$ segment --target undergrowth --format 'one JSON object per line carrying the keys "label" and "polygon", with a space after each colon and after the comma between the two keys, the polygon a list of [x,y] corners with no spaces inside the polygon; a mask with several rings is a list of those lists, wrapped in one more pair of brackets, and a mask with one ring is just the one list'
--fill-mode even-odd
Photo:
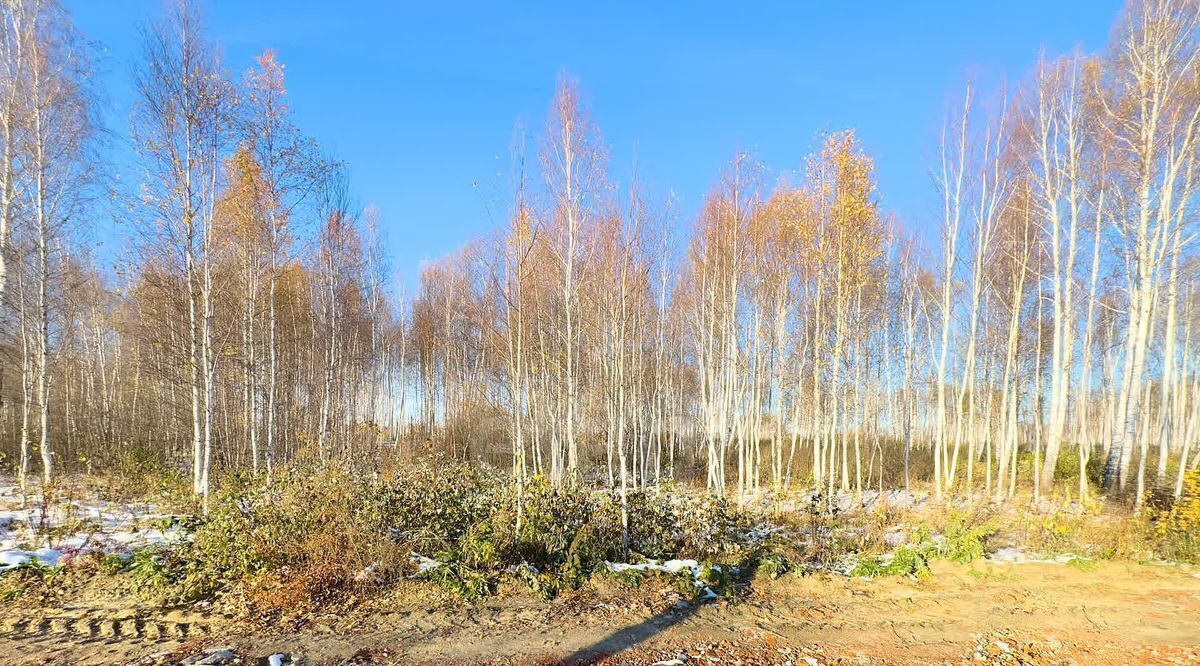
{"label": "undergrowth", "polygon": [[15,567],[0,578],[0,601],[9,601],[24,595],[32,589],[39,588],[52,588],[64,573],[65,569],[64,565],[47,565],[34,558],[32,558]]}
{"label": "undergrowth", "polygon": [[1190,471],[1185,477],[1182,492],[1178,499],[1167,503],[1148,502],[1148,509],[1146,513],[1147,529],[1161,555],[1168,559],[1193,563],[1200,563],[1200,469]]}
{"label": "undergrowth", "polygon": [[[203,517],[186,519],[182,526],[190,538],[122,554],[96,555],[88,566],[98,574],[127,576],[131,589],[160,602],[179,603],[219,597],[241,605],[246,612],[283,615],[358,599],[409,579],[425,580],[468,601],[478,601],[513,583],[546,600],[579,588],[595,576],[634,588],[652,583],[673,587],[684,597],[733,594],[740,581],[833,570],[859,577],[900,576],[922,579],[931,575],[931,562],[941,559],[966,565],[985,557],[995,542],[1016,543],[1031,552],[1055,557],[1082,571],[1093,571],[1099,559],[1166,559],[1200,563],[1200,472],[1187,475],[1182,497],[1155,496],[1140,514],[1105,508],[1100,501],[1036,513],[1009,506],[968,505],[916,509],[877,504],[870,508],[843,510],[831,499],[817,493],[790,516],[775,515],[773,520],[714,495],[669,487],[629,491],[627,528],[623,525],[620,497],[612,491],[554,484],[537,476],[518,489],[488,469],[446,459],[424,461],[382,473],[362,471],[346,465],[309,461],[265,475],[239,474],[224,479]],[[63,569],[27,564],[0,577],[0,601],[56,585]],[[677,571],[613,571],[607,563],[673,560],[694,560],[700,564]]]}
{"label": "undergrowth", "polygon": [[928,526],[918,524],[907,542],[897,547],[893,552],[882,555],[860,554],[850,572],[850,576],[870,578],[885,576],[902,576],[921,579],[931,575],[930,562],[936,559],[942,559],[964,564],[968,564],[985,556],[988,540],[998,532],[996,521],[981,511],[951,511],[939,535],[932,535]]}
{"label": "undergrowth", "polygon": [[[458,462],[430,461],[384,475],[362,474],[345,466],[313,462],[277,472],[270,479],[241,476],[229,480],[211,502],[208,514],[191,527],[192,540],[177,546],[143,549],[124,565],[140,590],[168,601],[189,601],[232,591],[245,597],[255,612],[285,611],[338,600],[406,578],[422,578],[473,602],[494,592],[501,580],[515,580],[545,599],[578,587],[610,561],[685,558],[711,563],[741,564],[759,552],[746,538],[750,518],[722,499],[706,495],[637,490],[628,495],[628,537],[624,539],[619,498],[614,492],[557,486],[537,477],[519,491],[493,475]],[[731,589],[727,567],[707,567],[712,589]],[[420,558],[428,558],[437,565],[418,568]],[[689,592],[696,594],[694,582],[688,578]]]}

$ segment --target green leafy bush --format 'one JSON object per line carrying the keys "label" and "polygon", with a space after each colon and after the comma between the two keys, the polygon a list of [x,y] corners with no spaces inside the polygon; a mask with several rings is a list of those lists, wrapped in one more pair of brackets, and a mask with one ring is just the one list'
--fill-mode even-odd
{"label": "green leafy bush", "polygon": [[441,587],[469,601],[477,601],[489,595],[493,588],[493,583],[488,577],[460,561],[442,561],[438,566],[429,569],[421,573],[420,577],[435,583]]}
{"label": "green leafy bush", "polygon": [[769,579],[776,579],[790,572],[799,570],[795,562],[785,555],[781,553],[771,553],[760,558],[758,562],[758,573],[765,576]]}
{"label": "green leafy bush", "polygon": [[114,575],[126,570],[130,563],[131,557],[118,553],[106,553],[100,557],[98,565],[99,570],[105,574]]}
{"label": "green leafy bush", "polygon": [[983,558],[986,554],[986,541],[999,530],[992,520],[982,520],[974,514],[959,512],[954,512],[945,528],[943,540],[939,547],[939,555],[945,559],[964,564]]}
{"label": "green leafy bush", "polygon": [[138,590],[159,592],[167,590],[181,581],[186,574],[186,563],[171,549],[160,547],[149,547],[136,550],[127,563],[122,562],[123,567],[128,569]]}
{"label": "green leafy bush", "polygon": [[904,576],[921,579],[930,575],[929,563],[938,554],[938,548],[933,542],[926,540],[913,545],[902,545],[896,549],[890,558],[876,557],[863,557],[850,572],[850,576],[857,577],[872,578],[886,576]]}

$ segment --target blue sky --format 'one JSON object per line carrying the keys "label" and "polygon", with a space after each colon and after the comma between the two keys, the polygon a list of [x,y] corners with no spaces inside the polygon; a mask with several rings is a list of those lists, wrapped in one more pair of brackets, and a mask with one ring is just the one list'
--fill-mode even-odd
{"label": "blue sky", "polygon": [[[611,154],[612,174],[625,178],[636,156],[640,173],[659,196],[673,191],[685,226],[736,150],[750,150],[774,175],[797,171],[821,132],[854,127],[876,162],[882,204],[910,228],[935,240],[936,205],[929,172],[942,117],[969,77],[987,83],[1026,76],[1043,48],[1049,53],[1104,49],[1121,0],[940,0],[747,3],[591,2],[488,3],[279,0],[203,2],[210,36],[220,43],[226,66],[239,77],[265,48],[274,48],[285,65],[297,123],[336,156],[349,162],[356,201],[379,208],[394,269],[412,289],[422,261],[443,256],[471,238],[489,233],[499,221],[488,215],[507,187],[509,146],[516,121],[540,131],[558,73],[566,71],[578,78]],[[166,10],[164,0],[65,0],[80,29],[103,46],[101,80],[110,104],[112,131],[127,136],[129,73],[139,45],[137,25]]]}

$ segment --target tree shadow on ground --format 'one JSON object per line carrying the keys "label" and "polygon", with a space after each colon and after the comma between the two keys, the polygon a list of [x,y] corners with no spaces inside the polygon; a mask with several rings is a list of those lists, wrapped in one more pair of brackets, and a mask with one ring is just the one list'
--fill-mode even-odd
{"label": "tree shadow on ground", "polygon": [[686,620],[698,612],[705,603],[700,600],[694,600],[659,613],[637,624],[621,628],[592,644],[579,649],[562,659],[559,663],[565,666],[583,666],[595,663],[638,645]]}
{"label": "tree shadow on ground", "polygon": [[[676,606],[653,616],[637,624],[618,629],[604,638],[592,644],[579,649],[562,659],[559,663],[565,666],[584,666],[598,662],[643,643],[692,617],[708,604],[706,600],[697,598]],[[743,599],[750,594],[750,583],[755,577],[758,567],[757,563],[738,572],[734,579],[734,596]]]}

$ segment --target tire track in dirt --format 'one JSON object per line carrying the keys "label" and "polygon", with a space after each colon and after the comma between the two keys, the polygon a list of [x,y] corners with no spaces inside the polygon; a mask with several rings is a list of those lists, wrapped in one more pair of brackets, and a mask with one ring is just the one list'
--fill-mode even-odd
{"label": "tire track in dirt", "polygon": [[122,642],[131,641],[156,643],[169,641],[180,642],[208,636],[214,633],[214,623],[201,617],[170,618],[143,614],[116,615],[105,613],[82,613],[66,615],[45,615],[37,614],[0,616],[0,639],[35,643],[63,639],[81,642]]}

